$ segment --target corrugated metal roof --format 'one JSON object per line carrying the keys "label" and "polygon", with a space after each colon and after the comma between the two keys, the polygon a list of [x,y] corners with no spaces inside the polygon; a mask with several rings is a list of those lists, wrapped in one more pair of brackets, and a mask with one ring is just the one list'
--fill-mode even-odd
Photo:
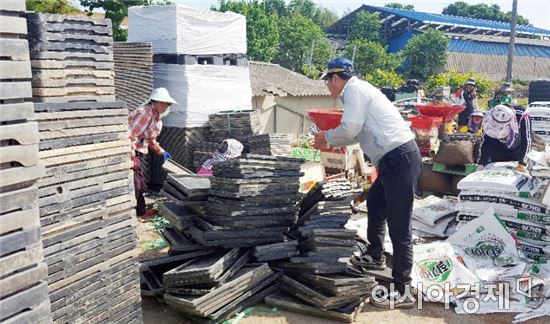
{"label": "corrugated metal roof", "polygon": [[314,80],[295,72],[275,64],[263,62],[250,61],[250,77],[252,92],[252,96],[264,96],[268,95],[283,96],[291,95],[292,96],[329,96],[330,93],[322,80]]}
{"label": "corrugated metal roof", "polygon": [[[462,39],[458,39],[452,38],[449,44],[449,51],[454,52],[461,52],[478,54],[506,56],[508,52],[508,44]],[[550,58],[550,47],[516,44],[514,56],[522,56],[535,57]]]}
{"label": "corrugated metal roof", "polygon": [[[370,11],[378,11],[384,13],[391,14],[426,23],[437,23],[447,25],[452,25],[468,27],[473,27],[483,29],[489,29],[510,32],[511,26],[509,23],[487,20],[464,17],[448,15],[413,11],[409,10],[392,8],[363,5],[364,8]],[[534,27],[522,25],[517,25],[517,32],[520,32],[529,34],[550,36],[550,30]]]}
{"label": "corrugated metal roof", "polygon": [[[503,56],[486,55],[460,52],[449,52],[446,65],[443,70],[450,71],[465,72],[474,72],[477,74],[484,75],[493,80],[502,80],[506,77],[507,57]],[[523,57],[514,57],[513,74],[514,79],[531,80],[550,78],[550,59],[537,57]]]}
{"label": "corrugated metal roof", "polygon": [[[445,32],[446,35],[452,38],[464,39],[469,40],[480,41],[494,43],[499,43],[508,44],[511,39],[507,36],[486,35],[480,34],[463,34],[459,33]],[[537,39],[527,38],[515,38],[515,45],[532,45],[537,46],[550,47],[550,40]]]}

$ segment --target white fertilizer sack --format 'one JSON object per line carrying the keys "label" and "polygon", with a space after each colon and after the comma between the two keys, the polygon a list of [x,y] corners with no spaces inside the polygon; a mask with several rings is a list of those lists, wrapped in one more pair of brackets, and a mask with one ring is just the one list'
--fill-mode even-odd
{"label": "white fertilizer sack", "polygon": [[447,239],[447,242],[454,244],[457,249],[457,253],[461,255],[466,266],[481,279],[488,282],[497,281],[503,278],[522,274],[526,266],[524,262],[520,260],[523,256],[520,251],[516,248],[516,241],[494,213],[494,209],[490,208],[480,217],[471,221],[463,226],[454,234]]}
{"label": "white fertilizer sack", "polygon": [[422,244],[414,246],[414,255],[413,270],[411,275],[413,287],[421,288],[429,300],[442,302],[444,300],[440,298],[436,300],[431,297],[430,291],[434,290],[434,285],[437,290],[443,289],[447,299],[452,297],[453,293],[463,285],[473,284],[479,282],[479,278],[473,273],[461,262],[461,258],[456,252],[452,244],[445,242],[435,242],[428,244]]}
{"label": "white fertilizer sack", "polygon": [[453,213],[457,212],[456,205],[456,201],[448,199],[444,199],[434,196],[429,196],[423,199],[415,199],[413,206],[413,218],[429,226],[435,226],[438,220]]}

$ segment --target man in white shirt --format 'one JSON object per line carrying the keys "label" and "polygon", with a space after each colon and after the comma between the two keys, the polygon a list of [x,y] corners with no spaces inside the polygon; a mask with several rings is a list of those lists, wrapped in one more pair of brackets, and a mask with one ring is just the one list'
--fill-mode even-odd
{"label": "man in white shirt", "polygon": [[[341,57],[329,62],[327,71],[322,78],[325,82],[332,96],[342,100],[344,108],[341,124],[335,129],[316,133],[314,139],[314,148],[339,147],[358,142],[362,149],[379,171],[378,177],[372,186],[367,196],[368,220],[367,236],[370,243],[367,253],[360,257],[352,257],[352,262],[365,269],[380,270],[385,269],[384,245],[385,229],[387,224],[393,247],[393,264],[392,275],[400,301],[410,285],[413,260],[413,254],[411,226],[412,208],[417,181],[421,171],[421,159],[419,150],[409,126],[404,120],[397,109],[382,92],[368,82],[358,79],[353,72],[353,64],[348,59]],[[405,299],[401,302],[395,301],[394,307],[414,307],[410,300]],[[380,302],[373,299],[373,305],[383,307],[390,307],[389,301]]]}

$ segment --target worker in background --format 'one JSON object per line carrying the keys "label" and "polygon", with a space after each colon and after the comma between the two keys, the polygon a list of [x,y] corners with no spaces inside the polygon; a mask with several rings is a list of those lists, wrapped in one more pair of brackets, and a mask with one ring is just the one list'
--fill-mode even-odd
{"label": "worker in background", "polygon": [[531,129],[529,117],[523,110],[511,108],[505,105],[498,105],[490,110],[485,117],[483,123],[483,134],[478,162],[481,165],[486,165],[495,162],[518,161],[518,166],[515,171],[526,173],[527,155],[531,147]]}
{"label": "worker in background", "polygon": [[513,89],[510,82],[504,82],[500,88],[496,91],[494,96],[488,103],[489,108],[492,108],[498,105],[505,104],[511,104],[513,100],[512,94],[513,90]]}
{"label": "worker in background", "polygon": [[241,156],[244,147],[240,142],[234,139],[225,139],[221,144],[219,148],[213,153],[212,158],[204,162],[201,168],[197,173],[199,175],[203,175],[207,176],[213,174],[213,167],[214,163],[228,160],[236,158]]}
{"label": "worker in background", "polygon": [[464,84],[463,87],[456,92],[457,100],[457,104],[466,107],[458,116],[458,129],[468,125],[469,117],[474,110],[478,109],[476,89],[477,87],[475,80],[473,78],[469,78]]}
{"label": "worker in background", "polygon": [[367,196],[367,206],[369,213],[367,234],[370,244],[366,255],[352,257],[353,264],[367,270],[380,270],[385,268],[384,243],[386,224],[393,244],[393,266],[392,273],[397,291],[386,299],[373,299],[373,305],[390,308],[390,297],[396,308],[414,307],[413,302],[406,298],[401,298],[410,287],[413,255],[411,220],[414,195],[421,168],[421,156],[413,134],[397,109],[382,92],[368,82],[360,80],[354,75],[352,62],[341,56],[329,62],[327,71],[322,77],[333,98],[340,98],[344,106],[343,114],[340,125],[336,128],[328,131],[320,131],[314,135],[313,146],[318,149],[329,147],[342,147],[358,141],[361,148],[380,171]]}
{"label": "worker in background", "polygon": [[150,150],[159,155],[163,156],[164,162],[172,156],[162,148],[155,138],[160,134],[162,127],[162,123],[161,118],[166,116],[169,112],[170,106],[177,103],[169,94],[165,88],[155,88],[150,97],[129,115],[129,119],[130,137],[132,149],[132,155],[136,201],[136,210],[137,216],[146,216],[146,207],[143,194],[145,185],[141,165],[140,159],[142,155],[147,155]]}
{"label": "worker in background", "polygon": [[482,125],[484,116],[483,112],[479,110],[475,110],[470,116],[469,118],[468,125],[464,126],[460,129],[459,128],[459,132],[466,133],[470,133],[474,134],[478,136],[482,136]]}

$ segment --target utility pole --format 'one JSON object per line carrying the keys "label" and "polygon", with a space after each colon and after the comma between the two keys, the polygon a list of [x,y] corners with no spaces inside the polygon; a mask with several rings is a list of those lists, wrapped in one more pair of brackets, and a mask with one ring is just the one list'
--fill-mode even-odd
{"label": "utility pole", "polygon": [[512,18],[511,25],[511,31],[508,51],[507,70],[506,78],[505,82],[512,82],[512,75],[514,50],[515,36],[516,30],[517,14],[518,0],[513,0]]}

